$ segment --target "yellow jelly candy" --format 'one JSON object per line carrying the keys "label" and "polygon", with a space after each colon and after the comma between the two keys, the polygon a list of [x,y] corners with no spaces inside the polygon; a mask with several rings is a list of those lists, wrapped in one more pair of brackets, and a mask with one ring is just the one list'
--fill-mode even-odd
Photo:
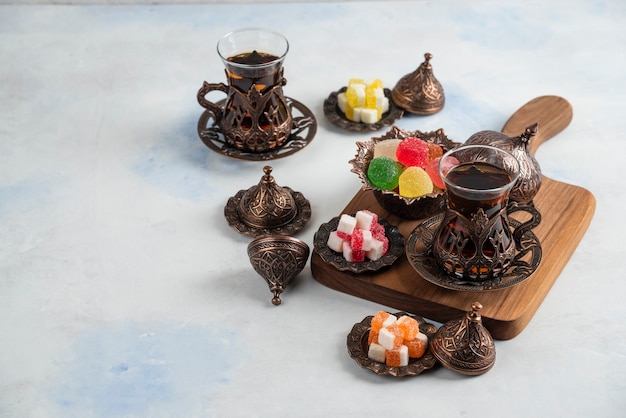
{"label": "yellow jelly candy", "polygon": [[353,84],[347,88],[346,95],[347,100],[348,104],[354,108],[364,106],[365,102],[365,88],[363,84]]}
{"label": "yellow jelly candy", "polygon": [[348,83],[348,86],[350,86],[354,84],[365,84],[365,83],[362,79],[356,78],[351,78]]}
{"label": "yellow jelly candy", "polygon": [[368,87],[372,88],[373,89],[378,88],[382,88],[383,86],[383,84],[381,80],[379,79],[374,79],[369,82]]}
{"label": "yellow jelly candy", "polygon": [[433,184],[431,179],[424,169],[416,166],[412,166],[406,168],[399,177],[399,195],[410,198],[420,197],[433,191]]}

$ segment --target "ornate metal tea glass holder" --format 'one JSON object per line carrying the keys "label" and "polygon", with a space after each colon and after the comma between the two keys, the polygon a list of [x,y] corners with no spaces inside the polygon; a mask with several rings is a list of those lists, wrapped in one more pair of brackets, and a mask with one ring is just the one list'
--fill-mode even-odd
{"label": "ornate metal tea glass holder", "polygon": [[[432,243],[433,256],[439,265],[447,274],[464,282],[482,282],[499,278],[507,271],[524,245],[523,236],[539,223],[540,216],[533,206],[516,202],[508,203],[509,195],[520,174],[520,164],[514,156],[501,148],[484,145],[466,145],[450,151],[443,155],[439,167],[440,174],[446,185],[446,210]],[[512,229],[510,225],[509,214],[520,211],[530,212],[531,219]]]}
{"label": "ornate metal tea glass holder", "polygon": [[[231,32],[220,39],[217,46],[218,53],[224,64],[228,84],[204,82],[197,95],[199,104],[212,112],[216,119],[216,124],[220,126],[228,144],[240,150],[252,152],[263,152],[279,147],[288,139],[292,129],[292,116],[282,88],[287,82],[283,75],[282,64],[290,46],[285,36],[270,30],[253,28]],[[226,102],[223,107],[206,99],[206,95],[212,91],[220,91],[227,94]]]}

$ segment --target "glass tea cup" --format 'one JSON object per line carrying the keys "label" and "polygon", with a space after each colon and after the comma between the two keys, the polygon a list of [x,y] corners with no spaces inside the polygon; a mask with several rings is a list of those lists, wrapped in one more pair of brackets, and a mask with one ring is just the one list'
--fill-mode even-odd
{"label": "glass tea cup", "polygon": [[515,255],[516,245],[513,232],[510,227],[507,210],[509,194],[520,173],[520,165],[515,157],[503,149],[486,145],[466,145],[449,151],[442,156],[439,165],[439,172],[446,186],[446,212],[433,240],[433,255],[439,266],[448,274],[462,281],[479,282],[500,277],[510,265]]}
{"label": "glass tea cup", "polygon": [[[212,112],[215,117],[215,124],[219,126],[228,144],[240,150],[250,152],[263,152],[282,146],[289,137],[292,127],[292,116],[282,88],[286,83],[282,65],[289,49],[289,44],[286,38],[280,33],[265,28],[246,28],[226,34],[218,41],[217,51],[225,67],[226,78],[228,84],[204,82],[197,95],[200,105]],[[224,105],[217,104],[207,99],[206,95],[213,91],[221,91],[227,95]]]}

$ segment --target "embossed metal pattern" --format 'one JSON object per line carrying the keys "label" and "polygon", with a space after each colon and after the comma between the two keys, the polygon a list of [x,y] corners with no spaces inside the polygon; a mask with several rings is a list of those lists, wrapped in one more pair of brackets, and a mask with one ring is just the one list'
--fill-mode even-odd
{"label": "embossed metal pattern", "polygon": [[247,190],[241,190],[229,199],[224,209],[224,215],[227,221],[228,225],[240,233],[251,236],[256,237],[263,235],[276,235],[278,234],[291,235],[303,229],[311,217],[311,208],[310,203],[301,192],[293,191],[290,187],[283,186],[293,197],[297,209],[297,213],[293,219],[287,224],[278,227],[260,228],[252,226],[242,221],[239,215],[237,208],[242,198],[246,194]]}
{"label": "embossed metal pattern", "polygon": [[433,114],[439,111],[444,107],[445,101],[445,96],[443,88],[441,84],[434,75],[430,61],[432,54],[424,54],[425,60],[414,72],[406,75],[399,80],[392,91],[392,100],[399,106],[409,112],[421,115],[428,115]]}
{"label": "embossed metal pattern", "polygon": [[357,152],[354,158],[349,161],[352,166],[351,172],[355,173],[361,180],[363,190],[372,190],[379,204],[389,212],[406,219],[422,219],[443,210],[445,203],[443,191],[438,191],[416,198],[403,197],[394,191],[382,190],[374,186],[368,179],[367,172],[370,162],[373,158],[375,145],[379,142],[390,139],[402,139],[410,137],[417,137],[427,142],[433,143],[441,146],[445,152],[462,144],[450,140],[442,128],[435,131],[422,132],[418,130],[410,131],[393,126],[390,130],[382,136],[372,138],[366,142],[356,142]]}
{"label": "embossed metal pattern", "polygon": [[[199,137],[208,148],[215,152],[231,158],[249,161],[269,161],[289,156],[301,150],[311,143],[315,136],[317,129],[317,122],[315,116],[304,104],[285,96],[286,102],[292,116],[291,133],[285,142],[279,147],[263,152],[252,152],[238,149],[229,144],[226,140],[214,113],[210,110],[205,110],[199,118],[197,129]],[[225,99],[215,103],[220,107],[224,107]]]}
{"label": "embossed metal pattern", "polygon": [[[442,270],[433,255],[433,242],[435,234],[445,214],[440,213],[420,222],[407,238],[405,251],[408,261],[417,272],[426,280],[438,286],[451,290],[480,292],[485,291],[497,290],[516,285],[528,279],[535,271],[541,262],[542,252],[539,240],[534,233],[525,227],[526,223],[523,224],[514,219],[510,218],[510,225],[513,229],[513,234],[516,244],[516,253],[509,267],[497,278],[478,282],[461,280],[448,274]],[[523,228],[521,235],[514,232]]]}
{"label": "embossed metal pattern", "polygon": [[485,373],[493,367],[496,357],[495,345],[492,337],[488,330],[483,326],[481,318],[478,312],[483,306],[476,301],[472,306],[472,310],[459,320],[452,320],[442,325],[430,341],[430,348],[433,354],[444,367],[465,375],[479,375]]}
{"label": "embossed metal pattern", "polygon": [[368,271],[376,271],[393,264],[404,252],[404,238],[397,227],[393,226],[383,219],[379,219],[379,223],[384,226],[387,239],[388,238],[389,244],[387,253],[379,259],[374,261],[354,262],[348,262],[341,253],[338,253],[330,249],[327,244],[328,238],[331,232],[337,229],[340,217],[335,217],[327,223],[322,224],[314,236],[314,250],[320,257],[324,261],[341,271],[350,271],[354,273],[362,273]]}
{"label": "embossed metal pattern", "polygon": [[343,129],[360,132],[375,131],[391,125],[403,116],[404,110],[396,105],[391,99],[391,91],[385,87],[384,94],[389,100],[389,110],[383,114],[380,120],[375,123],[365,123],[355,122],[348,120],[339,108],[337,96],[347,90],[347,87],[343,87],[338,91],[332,92],[324,102],[324,114],[331,123]]}
{"label": "embossed metal pattern", "polygon": [[250,262],[255,270],[266,282],[273,295],[272,302],[275,306],[281,304],[281,300],[280,296],[292,279],[296,277],[302,270],[306,264],[310,253],[308,245],[302,241],[292,237],[279,235],[275,236],[266,236],[258,237],[249,244],[247,250]]}
{"label": "embossed metal pattern", "polygon": [[220,122],[222,130],[225,134],[226,142],[240,150],[251,152],[264,152],[281,146],[289,138],[292,123],[291,114],[282,90],[282,83],[279,79],[279,84],[264,92],[258,91],[255,85],[251,87],[248,93],[244,93],[235,88],[231,89],[225,106],[228,110]]}
{"label": "embossed metal pattern", "polygon": [[379,375],[384,375],[397,377],[416,376],[427,370],[432,368],[437,365],[437,361],[430,349],[430,342],[434,336],[437,330],[436,326],[427,322],[422,318],[405,312],[393,313],[398,318],[403,315],[410,316],[418,321],[420,331],[428,337],[429,343],[429,347],[426,352],[421,358],[415,359],[409,359],[409,365],[400,367],[393,367],[373,360],[368,357],[368,338],[373,316],[368,316],[360,322],[355,324],[347,337],[347,346],[350,357],[354,359],[361,367],[370,370]]}
{"label": "embossed metal pattern", "polygon": [[251,187],[242,197],[237,207],[238,214],[241,221],[254,228],[277,228],[288,224],[295,218],[298,213],[298,209],[294,198],[289,190],[279,186],[271,174],[272,170],[272,166],[264,166],[264,175],[256,186]]}

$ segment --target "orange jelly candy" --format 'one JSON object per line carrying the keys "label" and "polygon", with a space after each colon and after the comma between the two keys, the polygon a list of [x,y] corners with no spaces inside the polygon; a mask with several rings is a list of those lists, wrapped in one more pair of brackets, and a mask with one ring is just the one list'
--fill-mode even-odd
{"label": "orange jelly candy", "polygon": [[427,347],[428,339],[424,334],[420,334],[414,339],[409,341],[405,341],[405,345],[407,346],[408,350],[408,354],[410,358],[421,358],[425,354]]}
{"label": "orange jelly candy", "polygon": [[368,337],[368,345],[370,345],[373,343],[377,343],[378,341],[378,332],[373,330],[370,330]]}
{"label": "orange jelly candy", "polygon": [[398,348],[385,351],[385,362],[387,366],[396,367],[400,367],[408,365],[408,359],[409,359],[407,346],[403,345]]}
{"label": "orange jelly candy", "polygon": [[376,313],[372,319],[371,324],[371,329],[376,332],[379,332],[386,322],[390,320],[391,315],[387,312],[383,311],[380,311]]}
{"label": "orange jelly candy", "polygon": [[419,323],[415,319],[405,315],[401,317],[397,320],[395,324],[402,330],[404,340],[412,340],[416,338],[419,332]]}

